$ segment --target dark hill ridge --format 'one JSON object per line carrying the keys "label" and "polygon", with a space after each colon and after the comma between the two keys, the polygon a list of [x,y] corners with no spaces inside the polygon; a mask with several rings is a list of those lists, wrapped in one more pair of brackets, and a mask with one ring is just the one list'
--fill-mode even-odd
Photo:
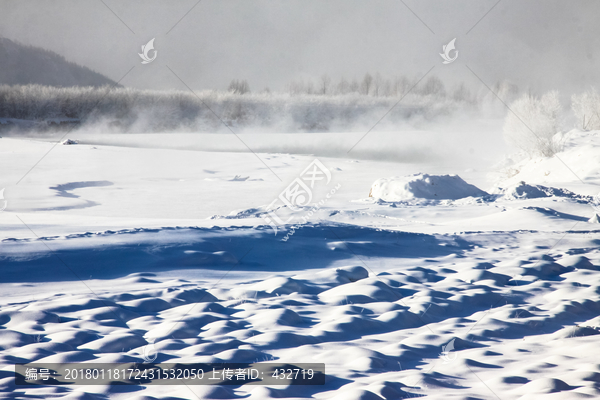
{"label": "dark hill ridge", "polygon": [[5,38],[0,38],[0,84],[15,85],[37,84],[60,87],[87,86],[97,87],[107,85],[117,85],[114,81],[86,67],[68,61],[62,56],[54,52],[37,47],[24,45]]}

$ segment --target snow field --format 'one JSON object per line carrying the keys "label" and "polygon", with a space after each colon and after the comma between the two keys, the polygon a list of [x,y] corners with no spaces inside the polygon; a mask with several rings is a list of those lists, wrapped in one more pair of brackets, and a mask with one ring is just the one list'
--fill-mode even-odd
{"label": "snow field", "polygon": [[[572,165],[581,182],[556,159],[523,161],[517,173],[483,191],[487,170],[479,163],[469,170],[450,170],[446,165],[405,164],[320,157],[332,173],[332,182],[348,182],[284,243],[287,225],[276,236],[263,219],[267,206],[315,157],[303,155],[259,153],[281,182],[253,154],[140,148],[85,143],[57,147],[18,185],[6,185],[7,208],[1,213],[0,286],[0,398],[131,399],[248,398],[393,399],[423,396],[435,399],[502,398],[597,398],[600,368],[595,356],[600,310],[598,224],[593,221],[598,172],[594,162],[597,132],[571,132],[559,157]],[[13,371],[15,362],[140,362],[151,344],[159,362],[325,362],[328,378],[325,386],[144,386],[14,387]],[[18,180],[53,144],[34,140],[1,139],[0,166],[8,183]],[[374,182],[385,182],[389,195],[367,196]],[[301,217],[304,208],[289,213]]]}

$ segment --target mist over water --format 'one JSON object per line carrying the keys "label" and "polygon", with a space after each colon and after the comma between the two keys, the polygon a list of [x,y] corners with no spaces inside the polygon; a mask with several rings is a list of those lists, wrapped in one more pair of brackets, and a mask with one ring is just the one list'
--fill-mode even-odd
{"label": "mist over water", "polygon": [[[185,92],[137,91],[118,89],[109,92],[88,88],[53,89],[48,87],[30,86],[20,88],[16,97],[14,93],[17,89],[8,87],[0,88],[0,94],[13,95],[18,105],[15,109],[0,109],[0,117],[12,117],[5,126],[7,135],[57,140],[64,135],[81,143],[118,146],[206,151],[307,154],[326,157],[432,164],[456,164],[462,167],[475,168],[496,161],[505,149],[501,132],[504,106],[487,95],[471,101],[453,98],[442,93],[426,94],[410,93],[403,97],[355,95],[290,95],[281,93],[240,95],[224,92],[201,92],[197,98]],[[57,127],[62,120],[67,125]]]}
{"label": "mist over water", "polygon": [[342,132],[287,133],[277,132],[265,133],[259,129],[246,128],[240,133],[228,131],[217,133],[133,133],[126,134],[94,132],[94,129],[79,129],[68,135],[84,144],[148,148],[177,149],[191,151],[237,152],[308,154],[323,157],[332,157],[359,160],[391,161],[402,163],[419,163],[433,165],[454,165],[457,169],[486,167],[498,161],[506,151],[501,131],[502,121],[497,119],[472,119],[467,122],[458,117],[454,117],[416,129],[407,124],[402,126],[383,123],[368,133],[366,129]]}

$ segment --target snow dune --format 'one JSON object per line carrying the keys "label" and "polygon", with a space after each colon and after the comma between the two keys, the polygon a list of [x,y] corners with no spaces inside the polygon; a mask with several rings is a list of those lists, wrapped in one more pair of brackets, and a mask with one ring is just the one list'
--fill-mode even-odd
{"label": "snow dune", "polygon": [[[202,272],[217,265],[188,264],[197,270],[185,279],[172,279],[170,270],[129,274],[106,281],[111,272],[84,281],[95,292],[68,289],[83,285],[76,280],[63,287],[71,293],[39,296],[32,300],[5,298],[0,312],[2,355],[5,362],[12,360],[47,362],[143,362],[144,348],[152,342],[159,362],[257,362],[275,359],[284,362],[325,362],[330,375],[324,387],[286,388],[224,387],[212,392],[203,387],[171,388],[173,398],[190,398],[189,389],[202,398],[264,398],[265,393],[297,399],[313,392],[319,398],[359,398],[388,399],[421,395],[443,398],[476,389],[482,378],[497,393],[541,395],[553,391],[567,396],[594,393],[600,369],[594,358],[600,300],[595,283],[600,277],[600,251],[588,252],[588,257],[576,254],[575,248],[584,248],[592,242],[583,238],[547,252],[547,246],[536,244],[537,235],[494,235],[503,242],[491,250],[481,246],[490,239],[476,234],[463,236],[462,244],[418,241],[414,245],[430,258],[415,258],[415,254],[394,268],[399,259],[370,254],[365,265],[348,265],[348,257],[369,247],[345,237],[348,249],[333,268],[322,267],[331,263],[319,256],[304,261],[317,270],[273,275],[251,257],[241,265],[253,275],[246,278],[217,280]],[[94,240],[86,235],[52,240],[52,246],[77,271],[77,260],[94,250],[78,251],[67,242]],[[26,283],[28,261],[4,258],[4,268],[22,269],[22,283]],[[111,398],[145,398],[143,393],[133,395],[125,388],[107,388]],[[103,251],[114,260],[123,260],[118,243],[105,242]],[[295,237],[300,246],[321,236],[307,227],[308,236]],[[257,250],[261,259],[283,262],[266,248]],[[157,244],[147,239],[138,253],[156,252]],[[17,390],[8,376],[0,381],[3,392]],[[166,398],[167,391],[154,387],[147,389],[156,398]],[[441,348],[453,340],[453,351],[440,359]],[[140,257],[126,261],[130,265],[147,265]],[[81,394],[90,387],[79,387],[67,391]],[[415,239],[396,235],[393,242]],[[121,235],[161,235],[141,232]],[[193,247],[210,245],[201,240]],[[28,389],[33,395],[41,389]]]}

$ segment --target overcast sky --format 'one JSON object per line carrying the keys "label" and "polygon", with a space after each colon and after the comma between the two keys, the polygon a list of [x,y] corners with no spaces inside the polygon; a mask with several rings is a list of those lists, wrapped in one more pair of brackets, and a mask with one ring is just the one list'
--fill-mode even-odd
{"label": "overcast sky", "polygon": [[[423,76],[427,71],[440,77],[450,86],[462,81],[471,86],[482,86],[477,76],[490,85],[501,79],[508,79],[522,86],[530,86],[535,90],[561,89],[566,92],[580,91],[599,81],[600,73],[597,50],[600,46],[600,1],[538,0],[534,1],[512,0],[432,1],[402,0],[201,0],[196,6],[197,0],[146,0],[132,1],[102,0],[0,0],[0,35],[16,41],[49,49],[118,81],[130,68],[135,67],[121,82],[125,86],[153,89],[186,89],[169,68],[194,90],[226,88],[231,79],[247,79],[253,90],[260,90],[267,86],[276,90],[295,79],[329,75],[335,80],[341,77],[360,79],[367,72],[389,76],[403,74],[413,77]],[[153,38],[158,55],[153,63],[142,65],[138,54],[142,45]],[[438,53],[454,37],[459,55],[455,62],[445,65]]]}

